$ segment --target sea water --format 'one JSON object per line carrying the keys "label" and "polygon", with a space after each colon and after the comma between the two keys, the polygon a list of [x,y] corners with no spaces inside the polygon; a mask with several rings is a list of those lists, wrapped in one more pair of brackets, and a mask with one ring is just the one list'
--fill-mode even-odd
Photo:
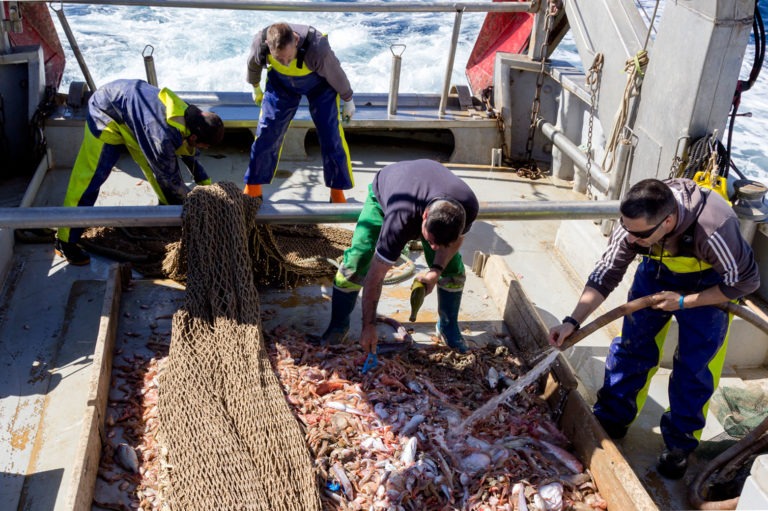
{"label": "sea water", "polygon": [[[403,44],[399,92],[441,94],[455,17],[454,13],[414,13],[392,12],[363,13],[262,11],[63,4],[63,9],[94,82],[98,85],[120,78],[146,78],[143,55],[151,53],[160,85],[179,91],[202,91],[209,90],[251,92],[246,80],[246,61],[254,34],[269,24],[280,21],[312,25],[328,34],[329,41],[356,91],[386,93],[389,89],[393,52],[400,53]],[[768,76],[764,71],[751,90],[743,94],[739,112],[752,115],[737,117],[732,144],[732,157],[736,166],[746,177],[768,183],[768,153],[763,142],[768,129]],[[484,13],[463,13],[451,80],[451,84],[467,84],[464,70],[485,15]],[[65,50],[67,62],[59,92],[67,93],[71,81],[85,80],[55,15],[54,20]],[[583,69],[571,38],[567,35],[552,57]],[[754,59],[754,37],[752,35],[739,79],[747,79]],[[635,0],[646,19],[650,21],[656,2],[652,0]],[[768,2],[762,0],[760,7],[763,17],[768,19]],[[662,1],[656,16],[655,28],[663,11]],[[437,3],[453,4],[455,0],[432,0]]]}

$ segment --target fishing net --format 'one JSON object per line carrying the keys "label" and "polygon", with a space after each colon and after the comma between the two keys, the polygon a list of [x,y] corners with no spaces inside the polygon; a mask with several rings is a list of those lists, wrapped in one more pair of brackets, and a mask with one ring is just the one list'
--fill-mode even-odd
{"label": "fishing net", "polygon": [[[255,246],[252,255],[259,270],[253,277],[258,285],[278,285],[282,287],[292,287],[303,281],[334,276],[338,262],[344,250],[351,243],[352,231],[333,227],[313,225],[274,225],[254,224],[252,236]],[[98,227],[87,229],[80,242],[88,251],[122,262],[129,262],[132,268],[146,278],[170,278],[183,283],[187,278],[187,269],[181,251],[181,227],[146,227],[126,228]]]}
{"label": "fishing net", "polygon": [[711,400],[711,409],[723,426],[724,431],[732,438],[740,439],[761,424],[768,416],[768,395],[760,387],[747,387],[741,388],[724,386],[717,389]]}
{"label": "fishing net", "polygon": [[[317,254],[333,256],[337,246],[349,242],[349,236],[339,229],[268,228],[255,222],[261,200],[247,197],[233,183],[224,183],[195,189],[184,202],[181,243],[169,252],[164,265],[171,275],[186,277],[185,305],[173,317],[172,339],[167,368],[161,374],[159,400],[160,438],[167,451],[168,488],[164,490],[172,510],[244,509],[252,510],[312,510],[321,508],[318,486],[302,430],[289,407],[265,347],[261,329],[259,297],[254,276],[268,271],[286,280],[326,273],[328,264],[316,258]],[[327,243],[317,243],[324,236]]]}

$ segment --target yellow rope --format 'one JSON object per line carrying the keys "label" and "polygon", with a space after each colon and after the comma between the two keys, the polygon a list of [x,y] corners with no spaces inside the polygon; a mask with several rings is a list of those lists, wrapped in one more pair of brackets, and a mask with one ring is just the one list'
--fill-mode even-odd
{"label": "yellow rope", "polygon": [[621,132],[626,123],[629,111],[629,105],[631,97],[640,95],[640,89],[645,70],[648,64],[648,55],[646,50],[642,50],[626,61],[624,70],[628,75],[624,93],[622,97],[621,107],[617,112],[611,131],[606,143],[604,156],[602,162],[602,168],[605,172],[609,172],[612,168],[615,162],[614,155],[620,141]]}

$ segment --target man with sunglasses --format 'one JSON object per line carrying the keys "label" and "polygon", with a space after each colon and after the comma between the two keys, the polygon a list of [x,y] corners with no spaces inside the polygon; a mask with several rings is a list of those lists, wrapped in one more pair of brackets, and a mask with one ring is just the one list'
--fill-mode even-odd
{"label": "man with sunglasses", "polygon": [[687,468],[688,456],[698,445],[710,399],[718,383],[724,361],[731,316],[714,306],[756,291],[760,284],[758,269],[750,245],[741,235],[738,218],[724,199],[687,179],[646,179],[632,186],[620,206],[621,217],[610,238],[608,247],[592,272],[573,312],[549,331],[549,344],[560,346],[602,303],[621,281],[629,265],[638,255],[642,257],[629,292],[628,301],[652,294],[655,304],[625,317],[621,336],[613,340],[607,357],[604,384],[598,392],[593,412],[609,436],[616,439],[623,437],[643,406],[647,387],[661,360],[663,343],[669,323],[674,315],[679,327],[678,348],[674,356],[669,386],[670,407],[661,417],[661,432],[666,446],[657,463],[659,474],[670,479],[681,479]]}

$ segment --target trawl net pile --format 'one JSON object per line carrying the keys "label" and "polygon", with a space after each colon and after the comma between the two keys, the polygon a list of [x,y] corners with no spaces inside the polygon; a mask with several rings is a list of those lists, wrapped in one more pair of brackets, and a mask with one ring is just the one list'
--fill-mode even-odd
{"label": "trawl net pile", "polygon": [[[256,224],[255,219],[262,201],[245,196],[232,182],[196,188],[184,204],[182,243],[173,261],[178,271],[187,275],[186,305],[175,314],[168,367],[161,375],[159,401],[160,437],[167,450],[170,486],[167,497],[172,508],[179,510],[212,509],[319,510],[321,506],[316,479],[303,434],[285,399],[280,383],[272,367],[262,338],[259,297],[252,275],[263,270],[265,257],[277,261],[277,254],[264,254],[270,247],[270,229]],[[300,256],[293,254],[295,261],[273,266],[275,270],[301,272]],[[314,262],[306,265],[309,274]]]}

